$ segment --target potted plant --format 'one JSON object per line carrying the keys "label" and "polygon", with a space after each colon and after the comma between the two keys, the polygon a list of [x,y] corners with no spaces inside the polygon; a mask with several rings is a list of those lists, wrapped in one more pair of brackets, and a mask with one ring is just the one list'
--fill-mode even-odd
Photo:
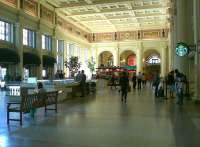
{"label": "potted plant", "polygon": [[96,63],[93,57],[92,57],[87,61],[88,64],[88,68],[90,69],[92,76],[94,71],[95,71],[95,67]]}
{"label": "potted plant", "polygon": [[81,65],[81,62],[79,62],[79,58],[77,56],[74,56],[70,57],[69,61],[65,61],[65,65],[67,69],[68,68],[70,73],[70,77],[74,78],[75,74],[76,73],[77,73]]}

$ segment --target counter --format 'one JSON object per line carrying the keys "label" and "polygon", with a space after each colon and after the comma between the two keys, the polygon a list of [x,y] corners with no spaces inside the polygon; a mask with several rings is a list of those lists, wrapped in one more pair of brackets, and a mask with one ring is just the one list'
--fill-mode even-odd
{"label": "counter", "polygon": [[[45,90],[48,91],[52,91],[56,90],[59,92],[58,97],[58,101],[60,102],[65,100],[69,98],[74,98],[72,97],[80,96],[80,87],[78,82],[76,82],[72,79],[65,79],[63,80],[37,80],[37,82],[42,82]],[[35,83],[31,83],[20,82],[22,83],[18,83],[6,84],[7,90],[6,95],[10,97],[10,99],[20,99],[20,88],[23,87],[28,89],[29,91],[29,93],[37,88],[37,84]],[[90,87],[92,84],[90,83],[95,83],[96,86],[97,81],[95,80],[87,80],[86,83],[86,92],[84,93],[89,93],[90,91]],[[91,89],[93,90],[93,86]],[[95,86],[95,90],[96,92],[96,88]]]}
{"label": "counter", "polygon": [[[42,82],[45,90],[48,91],[52,91],[57,90],[59,91],[58,100],[59,101],[63,101],[67,99],[67,98],[71,98],[72,95],[75,96],[71,93],[73,93],[77,87],[79,87],[79,83],[74,81],[73,79],[66,79],[62,80],[39,80],[36,82]],[[28,89],[29,91],[29,93],[38,87],[36,83],[28,83],[22,82],[20,83],[14,83],[6,84],[7,89],[6,94],[9,98],[13,100],[13,99],[17,100],[21,99],[20,96],[20,88],[23,87]]]}

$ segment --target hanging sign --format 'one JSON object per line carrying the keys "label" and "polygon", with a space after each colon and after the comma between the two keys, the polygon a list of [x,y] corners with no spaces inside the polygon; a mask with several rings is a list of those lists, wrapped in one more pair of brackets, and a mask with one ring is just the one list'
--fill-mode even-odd
{"label": "hanging sign", "polygon": [[180,42],[182,43],[177,43],[176,48],[176,55],[182,57],[186,56],[186,54],[187,56],[189,52],[189,48],[188,45],[185,45],[187,44]]}

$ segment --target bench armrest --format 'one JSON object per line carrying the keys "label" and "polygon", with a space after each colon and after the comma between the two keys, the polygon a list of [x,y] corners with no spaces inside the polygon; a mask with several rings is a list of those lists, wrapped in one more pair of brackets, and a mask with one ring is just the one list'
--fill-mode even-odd
{"label": "bench armrest", "polygon": [[7,104],[21,104],[21,102],[7,102]]}
{"label": "bench armrest", "polygon": [[7,102],[7,106],[8,108],[12,105],[20,105],[22,103],[20,102]]}

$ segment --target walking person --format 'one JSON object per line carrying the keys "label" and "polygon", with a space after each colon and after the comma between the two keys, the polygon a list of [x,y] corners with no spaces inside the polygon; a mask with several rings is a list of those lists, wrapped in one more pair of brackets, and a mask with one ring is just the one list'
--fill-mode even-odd
{"label": "walking person", "polygon": [[137,82],[137,78],[135,73],[133,73],[132,81],[133,83],[133,89],[136,89]]}
{"label": "walking person", "polygon": [[121,94],[121,100],[123,103],[123,100],[126,104],[127,100],[127,95],[129,88],[129,80],[128,76],[126,72],[123,72],[122,76],[120,78]]}
{"label": "walking person", "polygon": [[116,84],[116,79],[114,74],[112,74],[111,79],[111,89],[112,91],[112,87],[116,87],[114,88],[117,89]]}
{"label": "walking person", "polygon": [[81,80],[81,71],[78,71],[78,72],[75,78],[75,81],[80,82]]}
{"label": "walking person", "polygon": [[137,77],[137,84],[138,90],[141,90],[142,78],[142,73],[140,71]]}
{"label": "walking person", "polygon": [[175,88],[175,82],[174,75],[174,71],[172,71],[168,74],[167,79],[167,83],[169,86],[170,98],[173,98],[174,88],[175,90],[174,86]]}
{"label": "walking person", "polygon": [[86,80],[86,76],[84,72],[84,70],[81,71],[81,75],[80,78],[81,76],[80,80],[81,79],[80,83],[81,91],[81,97],[84,97],[85,96],[85,92]]}
{"label": "walking person", "polygon": [[146,85],[146,76],[143,72],[142,75],[142,85],[144,89]]}
{"label": "walking person", "polygon": [[184,93],[183,95],[184,89],[183,91],[184,87],[184,75],[181,73],[176,69],[175,72],[175,87],[176,91],[177,103],[179,105],[183,105],[183,101]]}
{"label": "walking person", "polygon": [[159,96],[158,93],[159,88],[158,90],[160,82],[160,77],[157,71],[154,76],[153,83],[153,85],[155,89],[155,97],[157,97]]}

